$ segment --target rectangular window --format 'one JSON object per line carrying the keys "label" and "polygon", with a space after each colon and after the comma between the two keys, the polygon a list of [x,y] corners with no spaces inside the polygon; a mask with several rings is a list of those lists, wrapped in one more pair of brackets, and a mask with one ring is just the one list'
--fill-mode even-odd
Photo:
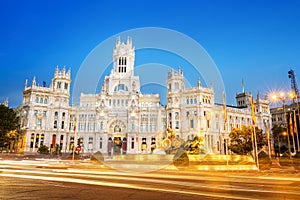
{"label": "rectangular window", "polygon": [[176,127],[174,128],[179,129],[179,121],[176,121]]}
{"label": "rectangular window", "polygon": [[175,112],[175,119],[179,119],[179,112]]}
{"label": "rectangular window", "polygon": [[101,137],[100,139],[100,143],[99,148],[102,149],[103,144],[102,139]]}
{"label": "rectangular window", "polygon": [[91,151],[93,150],[93,137],[89,137],[88,146],[88,150]]}
{"label": "rectangular window", "polygon": [[64,121],[62,121],[61,128],[62,129],[64,129]]}
{"label": "rectangular window", "polygon": [[43,116],[46,116],[47,112],[48,111],[43,111]]}
{"label": "rectangular window", "polygon": [[190,120],[190,128],[194,128],[194,120],[192,120],[194,119]]}
{"label": "rectangular window", "polygon": [[104,128],[104,124],[102,120],[100,123],[100,129],[103,130]]}
{"label": "rectangular window", "polygon": [[36,98],[36,103],[40,102],[39,101],[39,98],[37,96]]}
{"label": "rectangular window", "polygon": [[74,148],[74,137],[72,137],[74,136],[70,137],[70,141],[69,150],[73,150]]}
{"label": "rectangular window", "polygon": [[132,138],[131,147],[131,149],[134,149],[134,138]]}
{"label": "rectangular window", "polygon": [[37,122],[37,128],[40,129],[41,129],[42,119],[38,119]]}
{"label": "rectangular window", "polygon": [[57,128],[57,120],[55,120],[54,123],[54,128]]}

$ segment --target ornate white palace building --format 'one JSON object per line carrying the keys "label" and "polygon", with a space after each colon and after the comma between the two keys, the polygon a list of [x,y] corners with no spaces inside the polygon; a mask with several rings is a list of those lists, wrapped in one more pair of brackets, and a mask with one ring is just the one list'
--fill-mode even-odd
{"label": "ornate white palace building", "polygon": [[[160,142],[165,136],[166,127],[170,127],[176,131],[176,135],[186,141],[193,139],[196,135],[205,137],[204,143],[205,151],[209,153],[224,153],[224,143],[229,137],[229,133],[232,128],[238,128],[244,125],[251,125],[251,94],[243,92],[236,95],[237,106],[227,106],[228,121],[224,122],[224,104],[217,104],[214,100],[214,89],[202,86],[199,80],[197,86],[190,88],[185,88],[183,70],[174,71],[173,69],[166,74],[167,80],[167,106],[160,105],[160,94],[141,94],[140,89],[140,82],[139,77],[134,75],[135,51],[130,38],[124,44],[118,37],[113,53],[113,68],[110,74],[106,76],[100,94],[80,94],[80,104],[72,107],[69,102],[71,81],[70,76],[70,70],[56,68],[50,87],[39,86],[34,77],[30,86],[26,80],[20,114],[21,118],[21,127],[26,136],[24,147],[24,152],[36,152],[41,145],[45,145],[49,147],[59,146],[62,152],[71,152],[75,145],[80,145],[83,153],[92,153],[98,151],[103,153],[124,154],[151,153],[155,148],[159,148]],[[255,103],[256,109],[257,126],[265,132],[271,125],[271,118],[268,99],[262,99],[258,93]]]}

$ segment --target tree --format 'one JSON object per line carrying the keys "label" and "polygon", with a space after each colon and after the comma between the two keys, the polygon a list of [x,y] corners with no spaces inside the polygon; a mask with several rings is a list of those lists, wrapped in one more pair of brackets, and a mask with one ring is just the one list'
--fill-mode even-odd
{"label": "tree", "polygon": [[285,133],[286,131],[286,127],[282,124],[275,124],[274,126],[273,124],[272,131],[272,135],[274,143],[274,145],[275,153],[279,154],[280,153],[282,149],[280,149],[280,137],[284,131]]}
{"label": "tree", "polygon": [[[231,131],[229,135],[230,139],[230,144],[228,147],[228,149],[237,154],[242,155],[247,155],[247,154],[252,152],[253,148],[252,142],[252,138],[253,130],[251,126],[245,126],[243,125],[241,129],[237,128],[235,128]],[[262,130],[255,127],[256,134],[257,140],[257,147],[258,151],[265,145],[267,144],[267,141],[264,134],[263,134]]]}
{"label": "tree", "polygon": [[49,154],[49,147],[45,145],[43,145],[39,147],[37,152],[41,154]]}
{"label": "tree", "polygon": [[19,130],[19,118],[18,118],[16,113],[13,109],[9,108],[4,105],[0,105],[0,148],[8,148],[15,142],[16,142],[19,136],[20,131]]}

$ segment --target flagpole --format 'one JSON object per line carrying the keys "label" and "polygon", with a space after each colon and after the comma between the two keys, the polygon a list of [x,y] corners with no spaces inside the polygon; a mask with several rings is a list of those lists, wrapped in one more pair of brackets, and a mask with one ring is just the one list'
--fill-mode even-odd
{"label": "flagpole", "polygon": [[[298,97],[296,94],[296,103],[298,111],[298,116],[299,124],[300,126],[300,113],[299,106]],[[297,133],[295,133],[297,137],[297,141],[298,153],[300,151],[299,140],[299,135],[298,128],[296,132]],[[296,114],[294,119],[295,123],[296,128],[297,126]]]}
{"label": "flagpole", "polygon": [[266,131],[267,136],[268,144],[269,157],[271,160],[271,141],[269,127],[268,121],[265,121]]}
{"label": "flagpole", "polygon": [[76,132],[76,126],[77,126],[76,122],[77,124],[76,119],[77,116],[75,116],[74,123],[74,140],[72,141],[74,141],[72,153],[72,161],[74,161],[75,155],[75,150],[76,146],[75,145],[77,140],[76,137],[77,139]]}
{"label": "flagpole", "polygon": [[[253,132],[254,142],[254,147],[256,148],[253,148],[254,153],[253,156],[255,156],[255,161],[258,168],[259,169],[258,151],[257,145],[257,141],[255,128],[256,120],[255,111],[255,107],[253,97],[251,93],[251,107],[252,123]],[[253,145],[253,139],[252,141],[252,147]]]}
{"label": "flagpole", "polygon": [[229,161],[228,156],[228,140],[226,136],[225,138],[225,135],[227,131],[227,110],[226,101],[225,92],[223,90],[222,94],[223,100],[224,118],[224,121],[223,119],[225,132],[224,134],[225,142],[225,149],[227,165],[227,169],[228,169],[228,165]]}
{"label": "flagpole", "polygon": [[291,152],[290,143],[289,134],[289,130],[288,125],[289,125],[286,114],[288,113],[286,113],[285,100],[283,100],[283,104],[284,118],[285,123],[287,124],[286,127],[287,136],[288,144],[289,157],[291,160]]}
{"label": "flagpole", "polygon": [[292,116],[290,112],[290,124],[291,122],[290,131],[292,135],[293,143],[294,154],[295,152],[295,147],[296,149],[295,145],[294,134],[293,135],[294,130],[293,129]]}
{"label": "flagpole", "polygon": [[300,148],[299,146],[299,142],[298,129],[297,125],[296,114],[295,114],[294,118],[294,122],[295,126],[294,124],[295,128],[295,132],[297,140],[297,147],[298,153]]}
{"label": "flagpole", "polygon": [[257,142],[256,135],[255,127],[253,124],[253,131],[254,137],[255,149],[255,153],[256,161],[258,169],[259,169],[259,165],[258,154]]}

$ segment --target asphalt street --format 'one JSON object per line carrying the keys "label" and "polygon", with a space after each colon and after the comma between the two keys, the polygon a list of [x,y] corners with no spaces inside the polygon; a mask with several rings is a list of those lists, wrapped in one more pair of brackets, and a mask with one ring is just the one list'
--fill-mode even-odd
{"label": "asphalt street", "polygon": [[241,171],[219,172],[187,170],[165,169],[144,173],[138,173],[119,171],[98,164],[82,163],[68,164],[61,162],[33,161],[0,161],[0,199],[97,199],[156,199],[253,199],[300,199],[300,174],[296,172],[281,171],[275,172],[266,171],[262,172],[254,171]]}

